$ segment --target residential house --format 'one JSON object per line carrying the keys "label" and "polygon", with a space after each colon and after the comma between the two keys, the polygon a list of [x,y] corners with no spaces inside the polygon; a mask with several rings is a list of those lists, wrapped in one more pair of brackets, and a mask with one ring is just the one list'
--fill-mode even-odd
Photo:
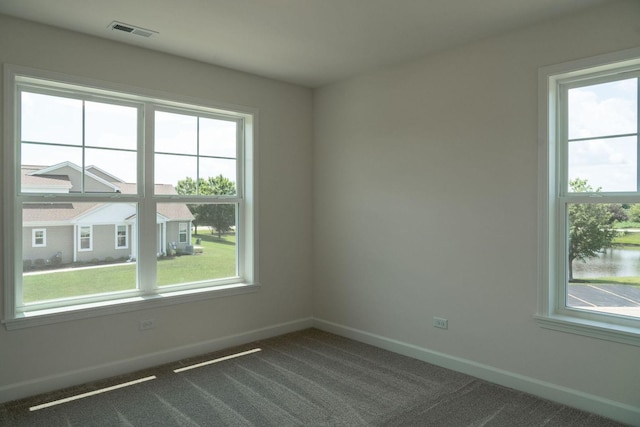
{"label": "residential house", "polygon": [[[136,205],[132,203],[98,203],[94,202],[74,203],[32,203],[23,205],[23,261],[26,268],[52,263],[63,263],[120,260],[136,258]],[[50,166],[22,166],[22,192],[37,192],[41,191],[65,193],[79,192],[84,181],[85,191],[95,193],[112,193],[135,194],[135,184],[128,183],[94,166],[82,168],[72,162],[63,162]],[[182,203],[160,203],[157,209],[157,253],[162,256],[170,248],[182,250],[191,243],[191,223],[194,218],[187,206]],[[177,194],[173,185],[156,184],[156,194]]]}

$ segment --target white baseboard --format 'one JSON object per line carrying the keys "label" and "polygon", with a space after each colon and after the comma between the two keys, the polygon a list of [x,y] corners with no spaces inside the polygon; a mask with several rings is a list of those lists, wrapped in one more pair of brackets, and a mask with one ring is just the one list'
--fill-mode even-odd
{"label": "white baseboard", "polygon": [[305,318],[219,338],[131,358],[117,361],[102,365],[57,374],[25,381],[0,387],[0,403],[11,401],[72,386],[128,373],[199,355],[232,347],[312,327],[313,323],[313,318]]}
{"label": "white baseboard", "polygon": [[506,371],[465,359],[452,356],[349,327],[315,318],[313,323],[316,328],[352,339],[462,373],[497,384],[560,403],[572,407],[600,415],[629,425],[640,426],[640,408],[607,399],[597,396],[511,372]]}

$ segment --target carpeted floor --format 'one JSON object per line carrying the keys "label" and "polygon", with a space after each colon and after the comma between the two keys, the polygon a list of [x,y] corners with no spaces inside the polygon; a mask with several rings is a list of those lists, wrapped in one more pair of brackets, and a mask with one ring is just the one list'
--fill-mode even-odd
{"label": "carpeted floor", "polygon": [[[0,425],[5,426],[357,426],[549,426],[613,427],[621,424],[452,371],[315,329],[309,329],[133,374],[0,406]],[[32,406],[151,376],[155,379],[35,411],[28,411]],[[176,369],[233,355],[240,351],[246,354],[176,373]]]}

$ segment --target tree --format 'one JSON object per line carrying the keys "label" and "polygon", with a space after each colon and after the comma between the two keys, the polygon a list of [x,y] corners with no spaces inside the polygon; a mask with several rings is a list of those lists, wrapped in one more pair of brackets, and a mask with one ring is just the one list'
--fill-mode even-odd
{"label": "tree", "polygon": [[[188,206],[195,218],[194,223],[196,235],[198,225],[209,226],[216,229],[219,240],[224,232],[228,232],[235,223],[235,206],[232,204],[200,204]],[[235,183],[221,175],[205,179],[201,178],[196,182],[192,178],[188,177],[184,180],[179,181],[176,187],[178,194],[187,195],[236,195]]]}
{"label": "tree", "polygon": [[629,220],[629,216],[626,209],[624,208],[622,204],[611,204],[608,206],[608,210],[611,215],[609,221],[609,223],[628,221]]}
{"label": "tree", "polygon": [[632,222],[640,222],[640,204],[631,204],[628,212],[629,220]]}
{"label": "tree", "polygon": [[[610,227],[609,223],[611,215],[607,205],[596,203],[574,203],[569,205],[568,211],[569,217],[569,249],[568,253],[569,271],[569,280],[573,282],[573,273],[572,262],[577,259],[585,263],[587,258],[595,257],[605,249],[611,247],[616,231]],[[593,188],[586,181],[577,178],[569,182],[572,192],[594,192]],[[594,191],[599,192],[600,188]]]}
{"label": "tree", "polygon": [[[195,181],[191,177],[187,177],[183,180],[178,181],[176,188],[177,193],[181,195],[193,195],[198,194],[197,188],[201,186],[206,183],[204,179],[200,178],[197,186]],[[191,204],[187,204],[188,207],[195,218],[192,222],[194,226],[195,230],[195,234],[198,234],[198,224],[207,225],[201,222],[200,207],[202,205]]]}

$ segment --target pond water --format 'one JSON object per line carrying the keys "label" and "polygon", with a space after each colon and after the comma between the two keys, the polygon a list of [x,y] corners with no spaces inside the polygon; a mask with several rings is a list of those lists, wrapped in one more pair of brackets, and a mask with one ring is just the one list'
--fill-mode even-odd
{"label": "pond water", "polygon": [[573,271],[575,279],[584,278],[640,276],[640,250],[626,249],[608,249],[605,253],[593,258],[588,258],[586,264],[576,259],[573,263]]}

